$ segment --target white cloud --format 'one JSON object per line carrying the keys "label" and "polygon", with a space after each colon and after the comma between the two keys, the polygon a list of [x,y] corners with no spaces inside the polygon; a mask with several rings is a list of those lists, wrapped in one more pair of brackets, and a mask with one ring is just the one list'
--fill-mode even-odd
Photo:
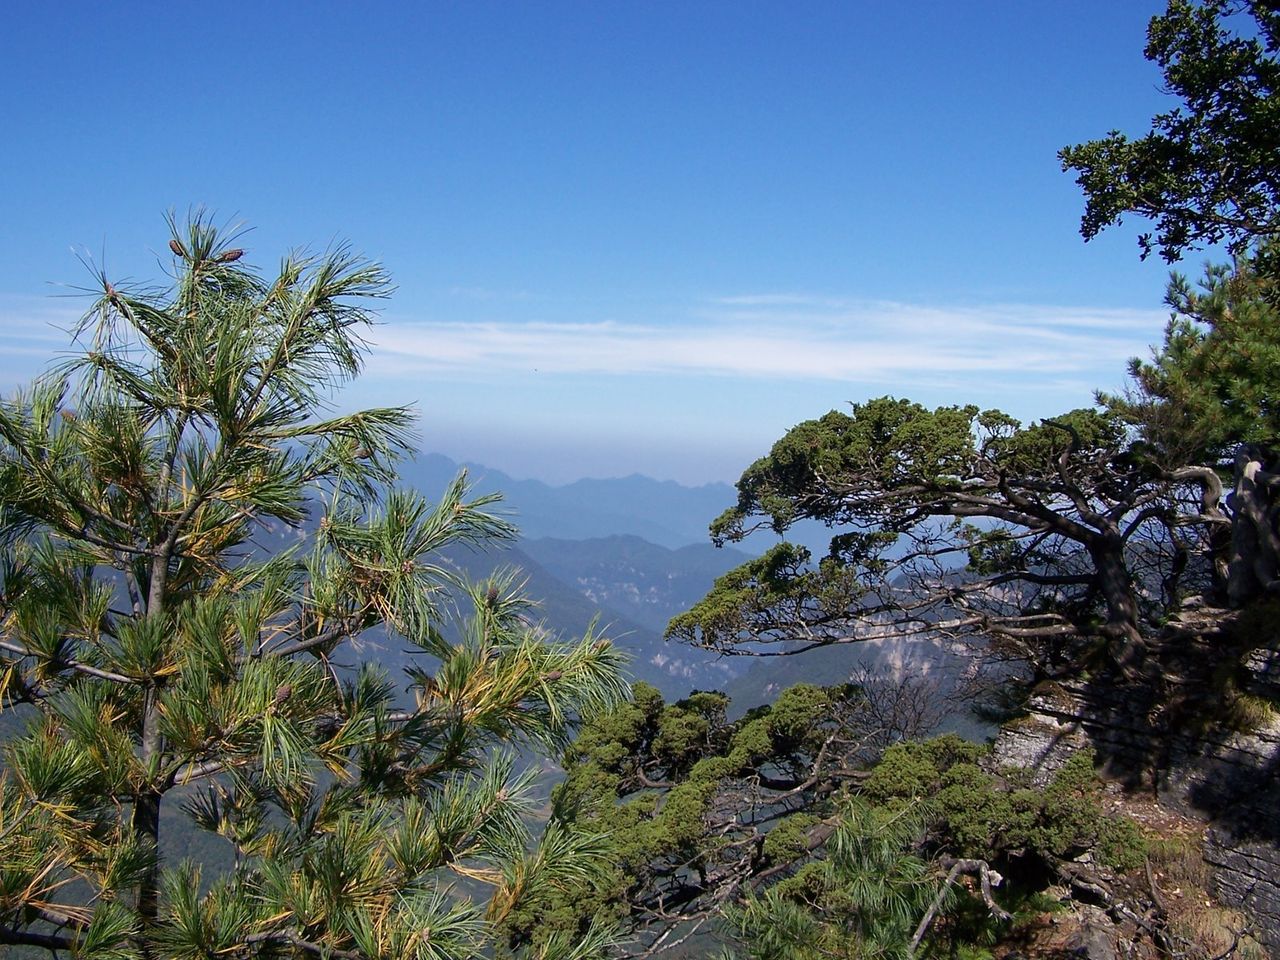
{"label": "white cloud", "polygon": [[90,302],[84,297],[73,296],[41,297],[0,295],[0,337],[7,344],[15,340],[68,344],[68,333],[78,322]]}
{"label": "white cloud", "polygon": [[[1129,356],[1144,355],[1160,335],[1167,315],[1159,311],[1007,304],[957,307],[864,301],[788,293],[726,296],[690,305],[678,322],[413,321],[399,318],[373,328],[370,373],[395,377],[432,376],[487,377],[518,371],[568,375],[738,377],[767,381],[829,381],[897,384],[961,385],[994,380],[1051,386],[1116,380]],[[0,342],[9,358],[0,368],[5,380],[27,380],[36,369],[25,358],[52,357],[70,348],[66,332],[75,322],[82,305],[51,299],[0,298]]]}
{"label": "white cloud", "polygon": [[437,372],[473,373],[517,371],[569,374],[726,376],[788,380],[810,379],[907,382],[948,376],[963,379],[1001,374],[1073,380],[1107,368],[1119,369],[1127,357],[1143,353],[1159,337],[1165,317],[1161,312],[1006,304],[983,307],[942,307],[883,302],[864,303],[786,294],[718,298],[690,310],[686,320],[676,325],[614,322],[427,322],[387,324],[374,331],[374,365],[385,373]]}

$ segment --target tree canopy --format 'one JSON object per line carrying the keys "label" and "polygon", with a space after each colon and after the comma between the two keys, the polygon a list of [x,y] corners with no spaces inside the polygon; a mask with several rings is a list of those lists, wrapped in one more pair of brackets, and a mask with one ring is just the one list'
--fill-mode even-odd
{"label": "tree canopy", "polygon": [[[438,554],[448,544],[482,545],[513,533],[459,478],[434,502],[392,486],[396,460],[409,450],[411,411],[394,407],[323,416],[334,388],[359,373],[372,302],[390,291],[385,272],[342,248],[320,255],[290,254],[269,279],[246,266],[233,238],[200,214],[171,232],[173,285],[165,290],[127,289],[98,274],[96,303],[74,335],[81,352],[0,405],[0,535],[5,545],[0,596],[0,707],[25,721],[25,731],[7,742],[0,795],[0,942],[102,958],[303,956],[381,959],[473,957],[529,889],[581,878],[596,866],[598,837],[552,827],[534,841],[525,822],[529,777],[516,774],[511,751],[520,745],[562,747],[577,716],[617,705],[625,691],[616,650],[602,637],[562,644],[540,630],[511,580],[464,584]],[[169,861],[165,839],[196,831],[221,839],[226,870]],[[378,646],[396,642],[417,652],[406,683],[394,681],[376,664]],[[593,929],[582,938],[541,943],[544,954],[570,956],[599,945],[605,931]],[[460,896],[456,883],[488,886],[491,897]]]}
{"label": "tree canopy", "polygon": [[1119,416],[1105,411],[1081,410],[1027,426],[1000,412],[967,407],[929,408],[887,396],[798,425],[745,472],[738,485],[739,502],[711,525],[718,541],[740,539],[763,524],[782,534],[800,520],[817,520],[835,529],[828,555],[813,564],[807,550],[784,542],[720,579],[708,597],[669,625],[670,637],[730,652],[777,643],[790,653],[813,646],[922,633],[995,638],[1001,650],[1051,667],[1081,637],[1102,636],[1121,660],[1140,655],[1144,626],[1160,617],[1204,571],[1187,567],[1187,540],[1172,479],[1135,454]]}
{"label": "tree canopy", "polygon": [[[1040,790],[1032,787],[1025,769],[991,770],[987,747],[950,735],[921,740],[930,730],[891,723],[873,701],[889,691],[849,684],[827,687],[802,684],[783,690],[774,702],[732,720],[728,697],[707,691],[667,704],[654,689],[637,683],[634,701],[590,721],[564,755],[566,778],[554,793],[555,820],[594,827],[607,838],[611,866],[584,884],[537,893],[507,919],[508,946],[523,947],[547,937],[573,935],[604,919],[632,933],[626,955],[640,958],[678,950],[705,951],[708,933],[725,938],[737,953],[749,958],[896,957],[945,952],[1008,918],[1020,899],[1043,887],[1085,849],[1105,863],[1131,867],[1141,859],[1142,842],[1131,822],[1104,813],[1090,754],[1082,753]],[[1027,878],[1002,887],[1001,871]]]}
{"label": "tree canopy", "polygon": [[1080,229],[1087,240],[1131,214],[1155,221],[1155,231],[1138,238],[1143,258],[1157,249],[1168,262],[1177,261],[1186,250],[1226,242],[1233,252],[1240,252],[1254,239],[1280,234],[1280,183],[1275,176],[1280,144],[1280,11],[1264,0],[1171,0],[1165,13],[1151,19],[1145,55],[1161,69],[1165,88],[1183,104],[1153,118],[1151,132],[1135,140],[1116,130],[1104,138],[1065,148],[1058,153],[1064,169],[1074,171],[1088,201]]}

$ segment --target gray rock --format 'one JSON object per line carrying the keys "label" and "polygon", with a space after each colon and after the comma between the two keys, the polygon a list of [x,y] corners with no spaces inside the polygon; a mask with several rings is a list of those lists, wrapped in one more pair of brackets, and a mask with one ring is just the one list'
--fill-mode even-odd
{"label": "gray rock", "polygon": [[[1030,699],[1028,715],[1006,726],[995,740],[993,764],[1016,765],[1033,769],[1035,781],[1042,784],[1077,750],[1091,746],[1107,773],[1125,780],[1130,787],[1154,791],[1161,804],[1210,824],[1203,856],[1214,872],[1215,892],[1221,903],[1244,912],[1270,956],[1280,959],[1280,724],[1246,733],[1187,720],[1196,705],[1210,707],[1199,714],[1213,716],[1211,695],[1189,686],[1179,691],[1175,677],[1165,680],[1180,696],[1170,697],[1168,688],[1145,699],[1134,691],[1082,680],[1054,685]],[[1255,651],[1245,662],[1251,678],[1245,688],[1267,697],[1280,688],[1280,656],[1274,651]],[[1105,949],[1090,937],[1078,945],[1084,957],[1096,958],[1092,951]],[[1114,946],[1109,953],[1095,955],[1097,960],[1115,960]],[[1168,703],[1178,703],[1183,713],[1168,710]],[[1213,651],[1203,651],[1207,662],[1213,662]]]}

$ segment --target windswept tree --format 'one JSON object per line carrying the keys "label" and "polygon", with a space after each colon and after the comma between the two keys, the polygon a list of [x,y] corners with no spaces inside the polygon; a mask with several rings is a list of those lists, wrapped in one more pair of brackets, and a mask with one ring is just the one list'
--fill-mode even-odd
{"label": "windswept tree", "polygon": [[[503,745],[560,748],[582,712],[615,705],[625,693],[614,648],[603,638],[559,643],[539,630],[510,582],[464,585],[440,558],[441,548],[511,537],[512,528],[486,510],[492,498],[468,499],[462,476],[432,504],[414,492],[391,489],[397,458],[409,451],[410,411],[392,407],[324,417],[333,389],[359,372],[372,303],[390,290],[385,272],[342,249],[320,256],[289,254],[275,277],[260,276],[206,216],[172,234],[173,285],[164,291],[131,291],[98,275],[99,298],[75,334],[83,351],[0,405],[0,533],[5,545],[0,596],[0,707],[26,724],[5,746],[0,785],[0,942],[84,957],[240,957],[441,958],[475,956],[525,894],[593,870],[597,838],[552,826],[534,843],[525,824],[527,779],[516,775]],[[222,872],[165,861],[166,832],[206,831],[228,854]],[[364,640],[406,644],[419,654],[404,689],[371,660]],[[579,957],[599,945],[601,929],[541,945],[544,953]]]}
{"label": "windswept tree", "polygon": [[1129,666],[1141,660],[1147,626],[1163,616],[1202,571],[1188,566],[1188,534],[1180,525],[1176,486],[1132,450],[1124,423],[1114,414],[1085,409],[1026,427],[1004,413],[968,407],[927,408],[905,400],[881,398],[798,425],[745,472],[738,485],[739,502],[711,525],[716,541],[738,540],[764,525],[781,534],[800,521],[819,521],[835,529],[828,555],[813,563],[807,549],[784,542],[722,577],[705,599],[671,623],[668,636],[729,653],[796,652],[819,645],[919,634],[992,639],[994,652],[1029,661],[1043,672],[1075,662],[1097,638],[1106,642],[1114,659]]}

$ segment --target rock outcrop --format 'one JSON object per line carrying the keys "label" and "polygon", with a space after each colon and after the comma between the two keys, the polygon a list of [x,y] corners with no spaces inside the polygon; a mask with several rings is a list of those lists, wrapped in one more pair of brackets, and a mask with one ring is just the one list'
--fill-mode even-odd
{"label": "rock outcrop", "polygon": [[1148,685],[1083,679],[1043,684],[1031,697],[1026,715],[1006,724],[996,741],[994,762],[1032,768],[1042,783],[1075,751],[1090,746],[1108,775],[1123,781],[1129,790],[1147,791],[1163,805],[1207,823],[1204,859],[1212,866],[1218,899],[1249,917],[1255,935],[1273,957],[1280,958],[1280,722],[1273,711],[1261,710],[1249,719],[1253,729],[1232,729],[1242,723],[1230,704],[1244,692],[1260,703],[1280,701],[1280,655],[1274,650],[1256,650],[1242,659],[1229,694],[1221,692],[1222,671],[1211,668],[1223,662],[1223,651],[1207,647],[1182,653],[1181,661],[1197,663],[1199,669],[1164,672]]}

